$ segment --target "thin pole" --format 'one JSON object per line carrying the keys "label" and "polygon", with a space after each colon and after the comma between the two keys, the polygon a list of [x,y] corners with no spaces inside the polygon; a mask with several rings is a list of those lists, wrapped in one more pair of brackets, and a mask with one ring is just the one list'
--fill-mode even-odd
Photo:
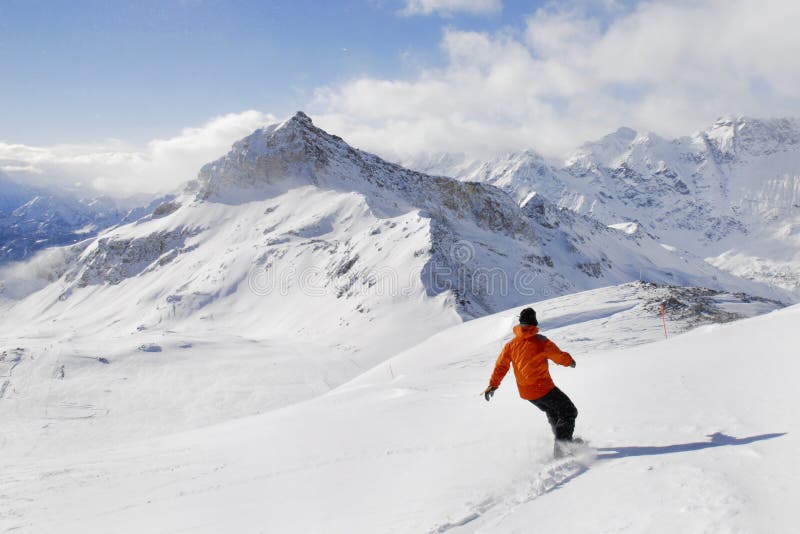
{"label": "thin pole", "polygon": [[664,330],[665,338],[668,338],[666,322],[665,315],[665,307],[663,303],[660,306],[660,308],[662,319],[663,326]]}

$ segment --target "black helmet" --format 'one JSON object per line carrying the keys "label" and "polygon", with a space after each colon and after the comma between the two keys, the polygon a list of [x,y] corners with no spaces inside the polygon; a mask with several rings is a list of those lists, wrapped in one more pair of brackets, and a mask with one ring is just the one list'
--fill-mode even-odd
{"label": "black helmet", "polygon": [[534,326],[538,326],[538,323],[535,310],[531,308],[526,308],[521,311],[519,318],[519,324],[525,326],[533,325]]}

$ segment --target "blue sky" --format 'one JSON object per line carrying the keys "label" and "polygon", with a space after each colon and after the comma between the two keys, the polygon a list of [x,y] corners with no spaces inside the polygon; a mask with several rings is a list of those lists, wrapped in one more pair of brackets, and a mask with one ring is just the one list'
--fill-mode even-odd
{"label": "blue sky", "polygon": [[0,171],[19,181],[89,186],[111,194],[169,191],[195,176],[201,165],[224,154],[233,142],[260,126],[281,120],[300,108],[310,114],[315,123],[355,146],[408,165],[443,152],[485,158],[530,148],[558,163],[581,144],[625,126],[667,137],[679,137],[709,127],[719,116],[800,117],[800,65],[792,52],[800,49],[800,1],[764,0],[279,0],[268,2],[201,0],[121,1],[0,0]]}
{"label": "blue sky", "polygon": [[502,27],[523,29],[524,14],[535,11],[536,2],[507,2],[498,13],[455,13],[449,16],[401,16],[402,2],[360,0],[206,1],[85,1],[1,0],[0,5],[0,62],[3,74],[0,90],[0,140],[37,144],[88,142],[113,136],[135,142],[168,135],[187,125],[198,124],[212,116],[247,109],[259,109],[282,115],[305,106],[315,88],[361,75],[401,76],[421,62],[434,66],[443,61],[438,47],[444,27],[493,31]]}

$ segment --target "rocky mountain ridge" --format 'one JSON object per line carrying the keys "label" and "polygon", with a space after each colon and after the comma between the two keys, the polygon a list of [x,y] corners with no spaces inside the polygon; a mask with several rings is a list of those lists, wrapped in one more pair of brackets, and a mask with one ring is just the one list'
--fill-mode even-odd
{"label": "rocky mountain ridge", "polygon": [[542,195],[560,207],[591,216],[607,225],[634,223],[667,245],[685,249],[736,275],[778,286],[796,293],[800,288],[800,277],[793,275],[800,263],[800,122],[794,118],[765,120],[740,117],[720,119],[707,129],[688,136],[669,140],[654,134],[623,128],[594,142],[586,143],[561,164],[549,162],[533,151],[525,151],[482,162],[468,160],[453,164],[453,158],[439,158],[445,164],[434,168],[438,172],[465,180],[493,184],[503,189],[520,202],[533,192]]}

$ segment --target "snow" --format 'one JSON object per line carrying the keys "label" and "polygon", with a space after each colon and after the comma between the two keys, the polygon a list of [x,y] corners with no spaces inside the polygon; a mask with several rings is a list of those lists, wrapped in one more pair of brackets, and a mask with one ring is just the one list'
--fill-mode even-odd
{"label": "snow", "polygon": [[[181,208],[164,217],[146,219],[108,231],[66,257],[37,258],[42,282],[25,280],[24,275],[33,271],[31,262],[17,269],[7,292],[23,299],[4,310],[2,343],[27,348],[29,356],[15,368],[0,411],[18,436],[4,445],[4,451],[21,450],[43,454],[83,447],[75,437],[84,433],[108,443],[200,426],[293,403],[322,394],[438,330],[461,321],[443,297],[427,297],[420,283],[412,284],[427,258],[415,252],[431,248],[426,226],[416,211],[378,220],[359,195],[335,193],[307,186],[265,200],[239,205],[184,200]],[[349,278],[363,269],[402,286],[396,290]],[[355,257],[360,258],[341,276],[326,276],[326,272],[339,272]],[[262,280],[265,263],[270,261],[275,278]],[[136,422],[144,413],[152,421],[142,429]],[[54,282],[46,277],[59,269],[66,273]],[[73,418],[90,418],[88,425],[73,424]],[[160,346],[162,351],[154,354],[139,347]],[[43,424],[50,439],[42,439],[37,429]],[[167,262],[169,248],[179,251]],[[59,423],[48,420],[55,409]],[[110,365],[96,363],[103,356]]]}
{"label": "snow", "polygon": [[[478,183],[420,174],[351,147],[300,113],[283,123],[263,128],[236,143],[229,154],[207,165],[183,192],[129,213],[125,220],[71,246],[50,248],[0,271],[0,531],[29,532],[410,532],[529,532],[532,525],[558,532],[784,531],[792,526],[789,503],[798,498],[793,385],[796,307],[775,311],[797,298],[798,230],[797,122],[725,119],[706,132],[672,141],[624,128],[584,148],[562,169],[529,152],[478,165],[456,158],[431,158],[430,165],[456,165]],[[536,307],[544,332],[578,359],[577,369],[553,368],[554,377],[580,408],[578,432],[592,442],[572,459],[553,463],[549,430],[541,413],[517,397],[511,375],[489,405],[480,395],[521,306]],[[17,214],[35,221],[58,217],[59,206],[43,195]],[[662,304],[670,338],[665,341]]]}
{"label": "snow", "polygon": [[[498,352],[509,335],[516,309],[450,327],[320,397],[268,412],[188,432],[109,447],[90,433],[71,436],[86,450],[54,455],[3,454],[0,484],[0,527],[17,532],[266,532],[529,532],[531,528],[560,532],[785,532],[794,526],[793,504],[798,498],[798,421],[790,409],[800,400],[792,378],[800,370],[792,349],[799,341],[796,327],[800,312],[797,306],[726,325],[705,326],[662,342],[636,345],[659,330],[658,314],[629,315],[636,306],[622,298],[631,289],[607,289],[558,298],[539,308],[544,333],[577,357],[577,369],[553,368],[554,381],[573,398],[580,411],[577,433],[589,439],[596,453],[585,452],[576,461],[550,462],[551,440],[544,416],[518,397],[510,374],[490,404],[480,396]],[[154,423],[146,412],[128,423],[145,428]],[[194,391],[191,377],[183,377],[182,387]],[[143,400],[147,396],[133,389],[129,395]]]}
{"label": "snow", "polygon": [[620,231],[626,234],[631,235],[636,234],[639,229],[639,224],[635,222],[624,222],[620,223],[616,223],[608,225],[609,228],[615,229]]}

